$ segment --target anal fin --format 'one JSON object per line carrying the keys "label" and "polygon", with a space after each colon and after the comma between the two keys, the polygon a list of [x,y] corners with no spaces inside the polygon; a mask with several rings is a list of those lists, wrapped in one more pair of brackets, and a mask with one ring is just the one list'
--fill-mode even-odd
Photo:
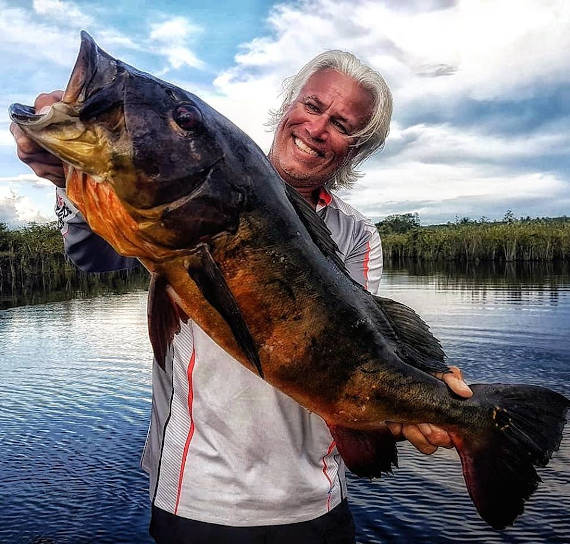
{"label": "anal fin", "polygon": [[222,273],[206,245],[202,244],[198,247],[199,262],[190,264],[187,272],[200,290],[204,297],[221,316],[226,321],[239,345],[252,365],[256,368],[260,376],[264,377],[256,346],[238,305],[224,278]]}
{"label": "anal fin", "polygon": [[398,467],[396,440],[388,428],[384,426],[377,429],[364,431],[335,425],[329,425],[330,432],[335,440],[337,448],[348,468],[358,476],[371,478],[380,477],[382,473],[391,473],[393,466]]}

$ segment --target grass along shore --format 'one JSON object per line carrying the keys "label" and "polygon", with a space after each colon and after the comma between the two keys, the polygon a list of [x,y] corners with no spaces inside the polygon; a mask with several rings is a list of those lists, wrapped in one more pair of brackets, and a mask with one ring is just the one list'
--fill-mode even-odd
{"label": "grass along shore", "polygon": [[145,288],[148,284],[148,274],[142,266],[132,269],[98,274],[81,272],[65,257],[62,236],[55,222],[45,225],[33,224],[11,231],[4,223],[0,223],[0,308],[67,299],[77,296],[89,296],[105,292],[123,292],[136,288]]}
{"label": "grass along shore", "polygon": [[[491,262],[536,261],[570,261],[570,218],[515,219],[508,211],[503,221],[473,221],[467,218],[445,225],[421,226],[417,214],[392,215],[376,225],[381,235],[386,264],[412,259],[417,262],[444,261],[467,262],[487,261]],[[10,230],[4,223],[0,223],[0,308],[96,294],[104,292],[123,292],[136,288],[145,288],[148,284],[148,274],[142,266],[129,270],[97,274],[81,272],[65,257],[62,237],[55,223],[43,225],[31,224],[16,230]]]}
{"label": "grass along shore", "polygon": [[507,212],[503,221],[475,221],[465,218],[446,225],[420,226],[417,214],[408,214],[388,217],[385,221],[376,224],[381,236],[385,260],[389,262],[407,259],[434,261],[441,260],[464,261],[543,261],[570,260],[570,217],[533,219],[527,218],[515,219],[511,212]]}

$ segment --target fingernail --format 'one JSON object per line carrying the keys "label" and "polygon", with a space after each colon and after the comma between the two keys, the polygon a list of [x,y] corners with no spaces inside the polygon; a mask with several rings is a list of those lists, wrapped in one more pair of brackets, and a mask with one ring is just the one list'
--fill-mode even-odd
{"label": "fingernail", "polygon": [[51,108],[52,107],[48,105],[41,108],[37,113],[38,114],[44,114],[48,112]]}

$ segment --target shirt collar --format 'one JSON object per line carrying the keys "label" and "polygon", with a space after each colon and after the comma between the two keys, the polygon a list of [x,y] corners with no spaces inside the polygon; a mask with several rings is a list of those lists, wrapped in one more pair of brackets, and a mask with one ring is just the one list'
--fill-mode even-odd
{"label": "shirt collar", "polygon": [[316,208],[317,212],[324,208],[330,204],[332,200],[332,196],[327,190],[324,186],[320,188],[320,191]]}

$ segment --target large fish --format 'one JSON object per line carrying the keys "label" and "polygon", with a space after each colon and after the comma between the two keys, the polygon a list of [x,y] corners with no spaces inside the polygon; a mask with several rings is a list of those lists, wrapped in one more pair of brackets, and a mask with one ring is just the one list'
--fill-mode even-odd
{"label": "large fish", "polygon": [[541,387],[521,385],[472,385],[474,397],[462,400],[429,373],[447,371],[443,351],[422,320],[411,309],[396,302],[371,295],[348,276],[324,223],[307,203],[281,180],[263,153],[249,137],[195,95],[135,69],[103,52],[86,33],[82,33],[81,49],[62,101],[44,115],[36,115],[31,107],[13,104],[10,117],[35,141],[67,163],[67,192],[94,230],[110,242],[120,254],[137,257],[152,274],[148,308],[150,336],[157,362],[163,366],[181,318],[191,317],[234,358],[310,410],[320,414],[329,425],[346,464],[359,475],[378,476],[397,463],[395,443],[382,422],[432,423],[447,429],[460,456],[468,490],[481,516],[496,529],[512,523],[540,481],[534,466],[545,466],[560,443],[569,401],[564,396]]}

